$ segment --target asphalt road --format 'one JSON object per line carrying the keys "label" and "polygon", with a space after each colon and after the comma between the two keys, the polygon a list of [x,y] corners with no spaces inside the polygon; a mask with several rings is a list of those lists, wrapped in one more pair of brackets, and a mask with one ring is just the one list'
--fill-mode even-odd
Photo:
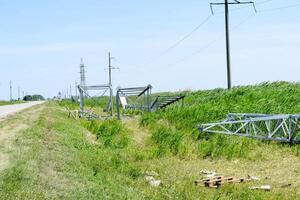
{"label": "asphalt road", "polygon": [[39,104],[44,103],[44,101],[35,101],[37,102],[32,102],[17,104],[10,105],[6,105],[0,106],[0,119],[2,119],[8,116],[9,115],[19,112],[23,110]]}

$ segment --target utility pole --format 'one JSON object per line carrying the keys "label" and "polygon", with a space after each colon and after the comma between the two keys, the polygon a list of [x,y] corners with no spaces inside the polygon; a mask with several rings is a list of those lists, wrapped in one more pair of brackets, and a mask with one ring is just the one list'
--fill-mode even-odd
{"label": "utility pole", "polygon": [[248,4],[252,4],[254,8],[254,9],[256,13],[256,10],[255,5],[253,1],[242,2],[237,0],[233,0],[233,2],[229,2],[228,0],[224,0],[224,3],[210,3],[212,14],[214,14],[212,6],[217,5],[224,5],[225,9],[225,24],[226,42],[226,50],[227,68],[227,86],[228,90],[230,90],[232,86],[231,73],[231,65],[230,48],[230,44],[229,25],[229,5],[235,5]]}
{"label": "utility pole", "polygon": [[83,62],[83,59],[81,59],[80,70],[80,84],[78,88],[79,90],[79,96],[80,100],[79,98],[80,104],[80,117],[83,117],[84,115],[84,96],[85,94],[83,90],[85,89],[86,85],[85,66]]}
{"label": "utility pole", "polygon": [[113,96],[112,81],[112,74],[111,69],[112,71],[111,60],[112,58],[110,52],[108,54],[109,63],[109,67],[108,65],[109,69],[109,79],[110,93],[109,106],[111,113],[112,117],[113,115]]}
{"label": "utility pole", "polygon": [[227,66],[227,86],[228,90],[231,89],[231,70],[230,53],[230,44],[229,27],[229,11],[228,0],[225,0],[225,24],[226,40],[226,50]]}
{"label": "utility pole", "polygon": [[18,101],[20,101],[20,87],[18,87]]}
{"label": "utility pole", "polygon": [[77,91],[77,81],[75,79],[75,95],[77,99],[77,94],[78,96]]}
{"label": "utility pole", "polygon": [[13,98],[12,100],[12,81],[9,82],[10,88],[10,100],[12,103]]}
{"label": "utility pole", "polygon": [[109,106],[111,114],[112,117],[113,115],[113,92],[112,77],[112,70],[114,69],[118,69],[120,68],[113,67],[111,64],[111,60],[115,58],[113,57],[111,57],[110,51],[108,54],[109,67],[108,65],[109,73],[109,79],[110,93]]}
{"label": "utility pole", "polygon": [[70,99],[72,99],[72,86],[70,84]]}
{"label": "utility pole", "polygon": [[83,59],[81,59],[80,70],[80,86],[84,88],[86,85],[86,75],[85,72],[86,74],[85,67],[85,66],[83,62]]}

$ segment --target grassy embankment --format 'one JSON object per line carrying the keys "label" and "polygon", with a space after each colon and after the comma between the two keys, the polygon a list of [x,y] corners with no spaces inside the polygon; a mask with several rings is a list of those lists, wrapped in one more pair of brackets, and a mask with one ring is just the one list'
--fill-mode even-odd
{"label": "grassy embankment", "polygon": [[[1,172],[0,182],[2,198],[14,197],[32,199],[36,198],[99,199],[297,199],[299,195],[300,177],[299,147],[236,137],[229,137],[218,135],[204,137],[197,132],[195,126],[200,122],[207,122],[222,119],[227,112],[291,113],[296,113],[300,112],[299,102],[300,86],[286,83],[275,83],[256,86],[236,88],[231,91],[217,90],[196,92],[189,94],[185,101],[186,107],[182,108],[176,105],[163,112],[145,115],[140,118],[140,124],[134,119],[126,121],[122,123],[114,120],[103,122],[95,121],[91,122],[75,121],[66,117],[66,113],[58,106],[51,104],[43,110],[38,120],[15,140],[11,156],[11,166]],[[261,181],[242,184],[227,185],[217,190],[196,186],[192,183],[200,176],[199,171],[205,168],[214,170],[222,175],[243,177],[248,175],[259,176]],[[145,171],[153,171],[159,174],[158,179],[162,180],[163,185],[159,187],[152,187],[144,180]],[[248,190],[249,185],[271,184],[273,188],[271,192]],[[286,189],[280,186],[290,184]]]}

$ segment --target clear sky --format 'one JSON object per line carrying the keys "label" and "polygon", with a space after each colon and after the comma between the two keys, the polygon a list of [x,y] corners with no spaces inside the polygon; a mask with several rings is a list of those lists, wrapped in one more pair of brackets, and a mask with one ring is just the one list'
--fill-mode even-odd
{"label": "clear sky", "polygon": [[[113,66],[121,69],[113,71],[113,81],[114,87],[141,86],[149,83],[153,85],[155,91],[192,89],[205,89],[219,87],[226,87],[226,70],[223,7],[215,8],[216,14],[210,17],[208,21],[178,46],[165,53],[167,49],[191,31],[211,14],[208,0],[51,0],[0,0],[0,56],[1,60],[0,99],[9,99],[9,80],[13,81],[14,98],[17,98],[17,87],[29,94],[38,93],[48,97],[52,97],[61,91],[74,85],[75,80],[79,80],[79,66],[81,57],[87,66],[87,84],[103,84],[107,82],[107,52],[110,51],[114,57]],[[256,0],[258,13],[255,15],[253,8],[242,6],[231,6],[230,22],[231,30],[232,70],[233,85],[242,85],[270,81],[284,80],[289,81],[299,81],[300,68],[300,0]]]}

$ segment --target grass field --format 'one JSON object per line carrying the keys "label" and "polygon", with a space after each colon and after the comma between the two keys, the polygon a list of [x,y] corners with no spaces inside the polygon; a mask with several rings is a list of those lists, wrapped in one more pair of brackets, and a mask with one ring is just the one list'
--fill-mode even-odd
{"label": "grass field", "polygon": [[7,101],[0,101],[0,106],[3,105],[8,105],[21,103],[25,103],[25,101],[11,101],[13,102]]}
{"label": "grass field", "polygon": [[[228,137],[220,135],[205,137],[196,133],[194,125],[202,121],[216,120],[224,116],[218,111],[227,112],[231,105],[242,103],[248,107],[236,105],[232,111],[255,111],[255,106],[249,98],[262,102],[256,105],[265,112],[297,112],[299,108],[298,98],[299,85],[276,83],[270,86],[262,85],[235,89],[228,93],[221,90],[192,93],[186,98],[186,107],[174,106],[163,112],[126,119],[122,122],[116,120],[87,122],[82,120],[76,121],[68,117],[64,107],[51,103],[43,104],[36,109],[32,108],[5,121],[0,122],[0,131],[9,130],[8,123],[21,124],[27,125],[18,129],[9,139],[9,148],[7,148],[7,140],[0,140],[0,158],[6,158],[6,163],[0,170],[1,199],[299,199],[300,191],[300,150],[298,146],[268,142],[237,137]],[[220,175],[242,177],[249,175],[259,177],[260,180],[246,183],[226,185],[219,189],[211,189],[194,185],[194,181],[202,176],[199,172],[203,169],[214,170]],[[157,179],[162,180],[162,185],[158,187],[152,187],[145,181],[145,175],[150,172],[157,173]],[[258,186],[266,184],[273,186],[271,191],[250,190],[248,186]],[[284,91],[290,95],[282,105],[277,98],[283,96]],[[271,93],[271,89],[275,96],[263,101],[264,96]],[[32,115],[35,109],[35,118],[30,120],[26,116]],[[248,91],[235,97],[241,90]],[[265,104],[270,104],[270,108],[263,108]],[[194,116],[198,120],[190,121]],[[198,113],[193,115],[189,111]],[[236,98],[240,100],[231,100]]]}

